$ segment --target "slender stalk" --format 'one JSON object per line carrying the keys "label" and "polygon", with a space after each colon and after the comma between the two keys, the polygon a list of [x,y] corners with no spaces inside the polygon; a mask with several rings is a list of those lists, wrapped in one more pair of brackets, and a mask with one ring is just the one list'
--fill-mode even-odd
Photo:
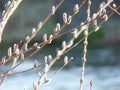
{"label": "slender stalk", "polygon": [[0,42],[1,44],[2,36],[3,32],[6,25],[9,19],[13,13],[19,5],[23,0],[14,0],[10,1],[10,6],[9,4],[7,5],[6,3],[7,8],[6,6],[5,10],[3,10],[2,15],[2,17],[0,21]]}
{"label": "slender stalk", "polygon": [[[84,47],[82,61],[82,68],[81,73],[80,86],[80,90],[83,90],[83,86],[84,78],[85,69],[86,59],[87,50],[88,40],[88,35],[89,23],[88,24],[85,31],[84,32],[84,38],[85,36],[84,41]],[[87,20],[90,21],[90,10],[91,4],[91,0],[88,0],[88,4],[87,15]]]}

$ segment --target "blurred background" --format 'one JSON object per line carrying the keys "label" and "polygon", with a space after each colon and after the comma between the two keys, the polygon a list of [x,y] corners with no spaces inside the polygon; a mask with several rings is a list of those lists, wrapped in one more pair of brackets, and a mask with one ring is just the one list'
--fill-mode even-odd
{"label": "blurred background", "polygon": [[[109,20],[108,22],[104,24],[102,28],[97,32],[93,33],[89,38],[89,43],[87,57],[85,84],[84,88],[89,90],[89,84],[90,80],[93,80],[93,90],[119,90],[120,88],[120,73],[119,75],[120,67],[120,34],[120,17],[116,14],[114,14]],[[7,49],[15,43],[25,39],[26,36],[31,35],[32,29],[32,28],[36,27],[39,22],[44,20],[46,18],[50,11],[52,5],[56,5],[60,0],[24,0],[17,9],[14,13],[9,20],[7,25],[3,34],[3,39],[1,44],[0,45],[0,58],[7,54]],[[75,48],[70,52],[66,54],[70,57],[74,57],[74,60],[59,74],[55,77],[49,87],[49,90],[78,90],[79,88],[80,70],[83,47],[83,46],[82,42],[80,45]],[[41,42],[42,40],[42,35],[45,33],[50,34],[54,32],[54,28],[56,24],[56,23],[60,22],[62,26],[63,22],[62,19],[62,15],[65,11],[66,12],[71,15],[73,11],[73,7],[76,3],[80,4],[82,0],[65,0],[65,1],[61,7],[56,11],[56,13],[48,22],[37,35],[31,43],[31,45],[35,42]],[[32,59],[40,61],[43,57],[52,53],[54,57],[58,48],[60,49],[61,48],[61,44],[63,40],[69,40],[71,36],[72,35],[67,35],[54,41],[51,45],[47,46],[34,57]],[[75,17],[72,22],[71,25],[66,27],[63,31],[66,31],[79,25],[80,25],[80,23],[86,19],[86,13],[87,5],[85,5],[81,10]],[[23,77],[24,77],[28,76],[26,74],[22,74],[20,79],[20,77],[16,76],[16,79],[20,80],[19,81],[19,82],[16,81],[12,78],[9,79],[3,87],[0,88],[3,90],[7,90],[4,86],[6,85],[10,86],[14,84],[14,83],[18,83],[18,86],[16,85],[17,90],[22,86],[26,86],[29,90],[33,90],[28,86],[32,84],[24,83],[22,81]],[[106,0],[91,0],[92,4],[91,13],[97,12],[100,3]],[[4,11],[4,4],[8,1],[6,0],[0,0],[0,15],[3,9]],[[33,63],[31,59],[31,62],[29,62],[22,66],[22,67],[27,68],[31,67]],[[61,62],[59,62],[55,65],[55,69],[59,67],[63,64],[63,60],[61,58]],[[33,81],[33,75],[29,75],[27,82],[30,80]],[[115,5],[120,5],[120,0],[115,0],[113,1],[117,4]],[[48,88],[42,87],[45,88],[41,90],[48,90]],[[53,68],[50,73],[54,72]],[[57,81],[63,83],[55,83]],[[12,88],[11,86],[11,90],[16,90]],[[19,87],[20,83],[22,85]],[[61,79],[57,78],[61,77]],[[69,72],[74,72],[72,73]]]}

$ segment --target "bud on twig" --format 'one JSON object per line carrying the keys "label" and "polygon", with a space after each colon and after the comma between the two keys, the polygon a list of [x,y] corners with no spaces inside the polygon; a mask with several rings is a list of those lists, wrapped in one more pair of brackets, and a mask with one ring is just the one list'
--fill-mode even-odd
{"label": "bud on twig", "polygon": [[2,64],[5,64],[6,62],[6,57],[5,55],[2,59]]}
{"label": "bud on twig", "polygon": [[115,2],[114,4],[113,2],[113,8],[117,7],[116,6]]}
{"label": "bud on twig", "polygon": [[88,36],[88,31],[84,31],[84,36]]}
{"label": "bud on twig", "polygon": [[47,64],[45,64],[44,72],[47,73],[49,69],[49,65]]}
{"label": "bud on twig", "polygon": [[60,31],[60,27],[61,29],[60,24],[61,23],[57,23],[56,28],[57,26],[57,31]]}
{"label": "bud on twig", "polygon": [[24,61],[24,54],[22,52],[21,56],[21,60]]}
{"label": "bud on twig", "polygon": [[61,56],[63,52],[60,50],[57,51],[57,56]]}
{"label": "bud on twig", "polygon": [[49,61],[53,60],[52,59],[52,55],[49,55],[48,58]]}
{"label": "bud on twig", "polygon": [[34,82],[33,83],[34,90],[38,90],[38,84]]}
{"label": "bud on twig", "polygon": [[18,47],[18,45],[16,44],[14,44],[14,52]]}
{"label": "bud on twig", "polygon": [[83,24],[85,23],[83,21],[80,26],[81,26],[80,29],[81,30],[85,30],[87,27],[88,26]]}
{"label": "bud on twig", "polygon": [[99,30],[101,28],[99,26],[95,26],[94,29],[95,32]]}
{"label": "bud on twig", "polygon": [[46,56],[45,55],[44,60],[45,64],[48,63],[48,57]]}
{"label": "bud on twig", "polygon": [[44,34],[43,37],[43,41],[47,41],[47,34]]}
{"label": "bud on twig", "polygon": [[69,15],[67,24],[70,24],[72,20],[72,17],[73,16]]}
{"label": "bud on twig", "polygon": [[66,41],[63,41],[62,44],[62,48],[63,50],[66,46]]}
{"label": "bud on twig", "polygon": [[7,9],[11,3],[11,1],[10,0],[6,2],[8,3],[5,4],[5,9]]}
{"label": "bud on twig", "polygon": [[77,38],[78,34],[78,29],[76,27],[73,32],[74,39],[75,38]]}
{"label": "bud on twig", "polygon": [[11,57],[12,55],[12,50],[11,46],[8,50],[8,57]]}
{"label": "bud on twig", "polygon": [[64,58],[64,65],[67,65],[68,63],[68,57],[66,55]]}
{"label": "bud on twig", "polygon": [[34,43],[33,47],[36,48],[38,47],[38,43],[36,43],[38,42]]}
{"label": "bud on twig", "polygon": [[42,22],[39,22],[38,26],[37,24],[37,29],[41,29],[42,25]]}
{"label": "bud on twig", "polygon": [[108,15],[106,13],[104,16],[104,21],[107,21],[108,19]]}
{"label": "bud on twig", "polygon": [[84,45],[87,46],[88,45],[88,41],[84,41]]}
{"label": "bud on twig", "polygon": [[95,12],[92,17],[93,20],[96,19],[97,15]]}
{"label": "bud on twig", "polygon": [[100,4],[99,8],[100,10],[104,7],[105,3],[104,1]]}
{"label": "bud on twig", "polygon": [[33,34],[37,31],[36,30],[34,27],[32,30],[32,34]]}
{"label": "bud on twig", "polygon": [[60,23],[57,23],[57,24],[54,30],[54,34],[57,35],[59,32],[61,28]]}
{"label": "bud on twig", "polygon": [[20,52],[19,48],[15,48],[17,49],[14,51],[17,56]]}
{"label": "bud on twig", "polygon": [[6,11],[4,9],[2,12],[2,19],[4,16]]}
{"label": "bud on twig", "polygon": [[71,40],[67,45],[68,48],[72,46],[73,45],[73,41]]}
{"label": "bud on twig", "polygon": [[26,38],[26,40],[27,42],[30,38],[28,35]]}
{"label": "bud on twig", "polygon": [[51,43],[53,39],[53,35],[51,34],[49,38],[49,43]]}
{"label": "bud on twig", "polygon": [[79,11],[79,5],[77,4],[75,5],[73,10],[76,15]]}
{"label": "bud on twig", "polygon": [[28,49],[28,44],[25,44],[24,49],[26,52]]}
{"label": "bud on twig", "polygon": [[68,21],[67,18],[67,13],[63,13],[63,20],[66,25]]}
{"label": "bud on twig", "polygon": [[97,24],[97,22],[96,18],[93,22],[93,24],[96,28]]}
{"label": "bud on twig", "polygon": [[56,10],[55,6],[52,6],[51,14],[54,15]]}

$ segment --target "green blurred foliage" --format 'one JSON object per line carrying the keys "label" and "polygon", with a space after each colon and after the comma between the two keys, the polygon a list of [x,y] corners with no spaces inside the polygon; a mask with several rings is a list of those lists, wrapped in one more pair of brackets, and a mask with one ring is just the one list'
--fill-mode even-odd
{"label": "green blurred foliage", "polygon": [[91,34],[88,39],[88,40],[91,45],[94,41],[95,42],[104,37],[104,34],[103,29],[102,29],[98,30],[98,31]]}
{"label": "green blurred foliage", "polygon": [[105,36],[104,27],[98,30],[98,31],[93,33],[88,37],[88,41],[89,43],[88,48],[93,49],[99,49],[104,47],[99,43],[103,43],[101,41],[104,37]]}

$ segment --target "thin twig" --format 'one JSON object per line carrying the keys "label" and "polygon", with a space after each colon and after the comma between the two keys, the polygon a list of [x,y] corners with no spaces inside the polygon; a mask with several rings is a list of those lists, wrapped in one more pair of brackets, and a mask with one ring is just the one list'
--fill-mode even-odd
{"label": "thin twig", "polygon": [[6,25],[9,19],[13,13],[19,5],[23,0],[15,0],[17,1],[13,0],[12,0],[10,5],[5,5],[8,7],[6,8],[5,9],[2,13],[2,17],[0,21],[0,42],[1,44],[2,36],[3,32]]}

